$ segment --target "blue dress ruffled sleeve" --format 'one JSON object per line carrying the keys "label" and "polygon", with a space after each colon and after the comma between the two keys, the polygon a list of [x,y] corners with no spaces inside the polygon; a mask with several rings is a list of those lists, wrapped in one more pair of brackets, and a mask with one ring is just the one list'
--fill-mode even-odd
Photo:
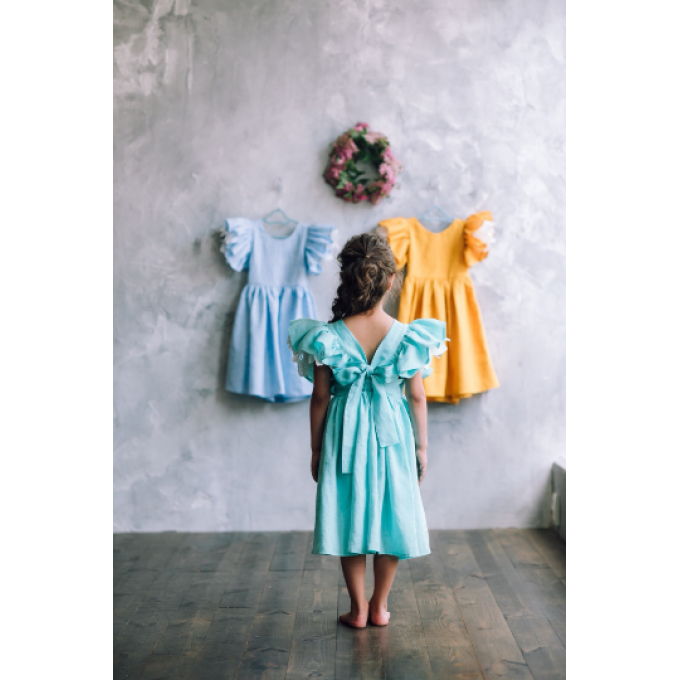
{"label": "blue dress ruffled sleeve", "polygon": [[332,259],[335,249],[334,237],[336,229],[331,226],[310,225],[307,230],[307,235],[304,252],[305,264],[307,273],[311,275],[319,275],[322,270],[321,261]]}
{"label": "blue dress ruffled sleeve", "polygon": [[336,334],[328,330],[328,324],[311,319],[298,319],[289,323],[288,345],[293,353],[293,361],[297,364],[299,375],[313,383],[314,364],[320,364],[327,365],[332,368],[338,368],[346,359],[346,355]]}
{"label": "blue dress ruffled sleeve", "polygon": [[219,231],[223,242],[221,248],[230,267],[236,271],[240,272],[248,269],[253,242],[253,225],[252,221],[244,218],[230,218],[225,220],[226,228]]}
{"label": "blue dress ruffled sleeve", "polygon": [[446,343],[446,323],[433,319],[417,319],[410,324],[402,340],[396,362],[396,367],[400,378],[410,379],[420,371],[423,378],[427,377],[432,373],[431,358],[440,356],[447,350]]}

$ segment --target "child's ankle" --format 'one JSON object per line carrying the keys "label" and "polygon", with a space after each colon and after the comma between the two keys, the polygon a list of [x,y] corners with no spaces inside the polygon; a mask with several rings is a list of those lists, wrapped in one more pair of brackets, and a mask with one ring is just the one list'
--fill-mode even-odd
{"label": "child's ankle", "polygon": [[353,615],[365,614],[369,608],[369,604],[367,600],[364,599],[363,602],[358,602],[351,599],[351,611]]}
{"label": "child's ankle", "polygon": [[371,599],[369,603],[369,607],[372,612],[379,613],[387,611],[387,602],[379,602],[375,599]]}

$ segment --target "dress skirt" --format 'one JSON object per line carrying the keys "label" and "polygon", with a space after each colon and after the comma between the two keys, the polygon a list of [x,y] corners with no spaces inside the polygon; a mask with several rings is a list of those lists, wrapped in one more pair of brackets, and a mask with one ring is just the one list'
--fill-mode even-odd
{"label": "dress skirt", "polygon": [[361,411],[363,415],[359,424],[358,436],[365,440],[366,446],[357,446],[351,474],[342,474],[340,449],[346,394],[333,397],[329,406],[322,450],[316,501],[316,520],[312,553],[345,556],[370,553],[391,555],[406,559],[430,554],[428,531],[418,483],[417,465],[412,427],[405,397],[396,406],[397,416],[393,425],[399,429],[400,443],[380,448],[374,429],[371,425],[371,396],[369,390],[361,393]]}

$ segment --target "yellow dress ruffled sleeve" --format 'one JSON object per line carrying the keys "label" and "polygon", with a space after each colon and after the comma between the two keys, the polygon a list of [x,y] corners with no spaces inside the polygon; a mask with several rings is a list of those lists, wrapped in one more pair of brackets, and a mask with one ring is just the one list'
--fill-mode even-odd
{"label": "yellow dress ruffled sleeve", "polygon": [[464,237],[464,247],[463,256],[465,264],[468,268],[485,259],[488,255],[488,244],[475,235],[485,222],[490,222],[493,220],[491,212],[483,211],[472,215],[465,220],[463,233]]}
{"label": "yellow dress ruffled sleeve", "polygon": [[408,219],[399,217],[397,218],[390,218],[382,221],[378,224],[385,229],[387,233],[387,239],[395,257],[398,269],[402,269],[407,263],[409,258],[410,240],[410,229]]}

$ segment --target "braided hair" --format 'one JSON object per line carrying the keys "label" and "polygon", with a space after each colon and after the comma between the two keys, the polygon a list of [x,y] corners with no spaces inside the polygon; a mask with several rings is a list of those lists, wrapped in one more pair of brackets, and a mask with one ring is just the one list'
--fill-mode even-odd
{"label": "braided hair", "polygon": [[374,308],[385,295],[388,289],[390,277],[397,272],[397,265],[394,256],[386,239],[376,234],[366,233],[351,237],[345,245],[337,258],[340,265],[340,283],[332,306],[333,322],[351,316],[364,313]]}

